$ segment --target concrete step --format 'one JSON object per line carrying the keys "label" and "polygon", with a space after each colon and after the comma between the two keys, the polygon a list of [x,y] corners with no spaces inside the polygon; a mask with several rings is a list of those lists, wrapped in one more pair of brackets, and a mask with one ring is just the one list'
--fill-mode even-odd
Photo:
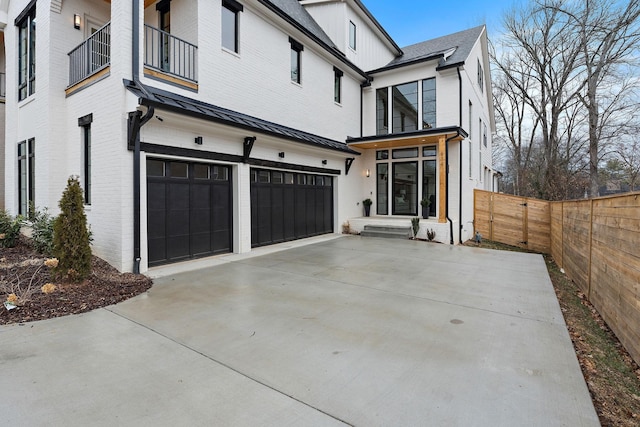
{"label": "concrete step", "polygon": [[376,237],[389,238],[406,239],[411,237],[411,227],[393,226],[387,226],[365,225],[364,229],[361,233],[361,236],[366,237]]}

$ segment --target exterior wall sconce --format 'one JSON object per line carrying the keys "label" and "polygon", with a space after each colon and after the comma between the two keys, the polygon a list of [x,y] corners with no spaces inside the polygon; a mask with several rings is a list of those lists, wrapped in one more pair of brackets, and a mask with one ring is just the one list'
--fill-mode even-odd
{"label": "exterior wall sconce", "polygon": [[322,160],[322,164],[325,165],[327,165],[327,160]]}
{"label": "exterior wall sconce", "polygon": [[203,143],[203,138],[202,136],[199,136],[195,137],[195,144],[200,145],[204,144]]}
{"label": "exterior wall sconce", "polygon": [[285,152],[279,152],[278,154],[279,158],[284,158],[285,156]]}
{"label": "exterior wall sconce", "polygon": [[366,169],[365,174],[367,178],[370,177],[370,169]]}
{"label": "exterior wall sconce", "polygon": [[74,14],[74,28],[78,30],[80,29],[81,23],[81,16],[78,14]]}

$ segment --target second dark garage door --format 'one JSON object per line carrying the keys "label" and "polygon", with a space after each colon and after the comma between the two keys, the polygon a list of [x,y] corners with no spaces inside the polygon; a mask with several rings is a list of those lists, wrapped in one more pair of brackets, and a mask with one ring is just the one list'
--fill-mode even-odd
{"label": "second dark garage door", "polygon": [[251,203],[252,247],[261,246],[333,232],[333,178],[330,176],[251,168]]}

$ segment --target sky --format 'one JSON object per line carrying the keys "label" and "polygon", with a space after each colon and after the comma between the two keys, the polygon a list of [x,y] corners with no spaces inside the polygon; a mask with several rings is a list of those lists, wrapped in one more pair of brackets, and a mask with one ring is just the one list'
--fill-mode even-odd
{"label": "sky", "polygon": [[499,30],[502,16],[505,10],[510,9],[516,0],[493,0],[489,1],[469,0],[361,0],[364,4],[401,48],[406,46],[460,31],[486,23],[490,39]]}

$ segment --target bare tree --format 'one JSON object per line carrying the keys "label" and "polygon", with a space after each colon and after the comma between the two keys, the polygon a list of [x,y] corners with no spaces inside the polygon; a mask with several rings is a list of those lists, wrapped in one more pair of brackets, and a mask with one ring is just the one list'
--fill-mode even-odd
{"label": "bare tree", "polygon": [[[500,53],[494,57],[494,67],[497,72],[496,81],[501,82],[510,95],[498,102],[507,100],[504,108],[508,114],[502,115],[498,106],[498,116],[506,128],[513,128],[509,103],[519,103],[526,106],[526,115],[530,115],[530,125],[526,132],[530,133],[526,139],[529,149],[533,148],[533,140],[539,140],[542,148],[538,166],[541,172],[540,179],[534,187],[538,190],[537,197],[550,198],[558,192],[552,190],[555,175],[562,174],[563,163],[561,155],[562,135],[568,132],[574,134],[574,130],[565,128],[572,125],[576,121],[566,120],[565,112],[577,103],[578,96],[585,83],[579,76],[577,61],[581,54],[580,42],[572,31],[573,27],[568,16],[559,10],[560,2],[554,2],[554,7],[548,7],[535,3],[521,9],[510,12],[504,17],[504,27],[506,31],[496,48]],[[525,143],[523,137],[520,142]]]}
{"label": "bare tree", "polygon": [[[513,175],[513,192],[534,191],[534,196],[549,199],[571,197],[584,192],[585,172],[589,179],[587,189],[592,196],[598,195],[598,164],[608,152],[607,144],[630,132],[629,121],[638,117],[637,89],[639,80],[630,77],[640,38],[640,0],[613,2],[609,0],[533,0],[528,5],[512,11],[504,16],[504,34],[496,44],[493,56],[496,113],[499,132],[512,153],[511,165],[517,169]],[[575,185],[581,188],[570,189],[567,185]],[[533,180],[525,184],[524,179]]]}
{"label": "bare tree", "polygon": [[[566,2],[548,5],[571,18],[575,26],[574,30],[581,43],[582,55],[579,62],[583,64],[583,73],[586,84],[584,93],[580,94],[580,98],[588,112],[589,131],[590,193],[592,197],[599,195],[598,166],[601,159],[598,151],[606,141],[605,133],[616,134],[607,128],[619,128],[621,116],[627,116],[637,108],[637,104],[628,102],[627,93],[634,91],[636,85],[630,79],[619,86],[625,66],[632,63],[640,38],[640,0],[632,0],[616,3],[605,0],[585,0],[577,2]],[[613,85],[614,93],[609,90]]]}
{"label": "bare tree", "polygon": [[640,140],[634,137],[632,140],[626,143],[620,142],[617,146],[616,153],[624,168],[625,177],[631,192],[640,189]]}

